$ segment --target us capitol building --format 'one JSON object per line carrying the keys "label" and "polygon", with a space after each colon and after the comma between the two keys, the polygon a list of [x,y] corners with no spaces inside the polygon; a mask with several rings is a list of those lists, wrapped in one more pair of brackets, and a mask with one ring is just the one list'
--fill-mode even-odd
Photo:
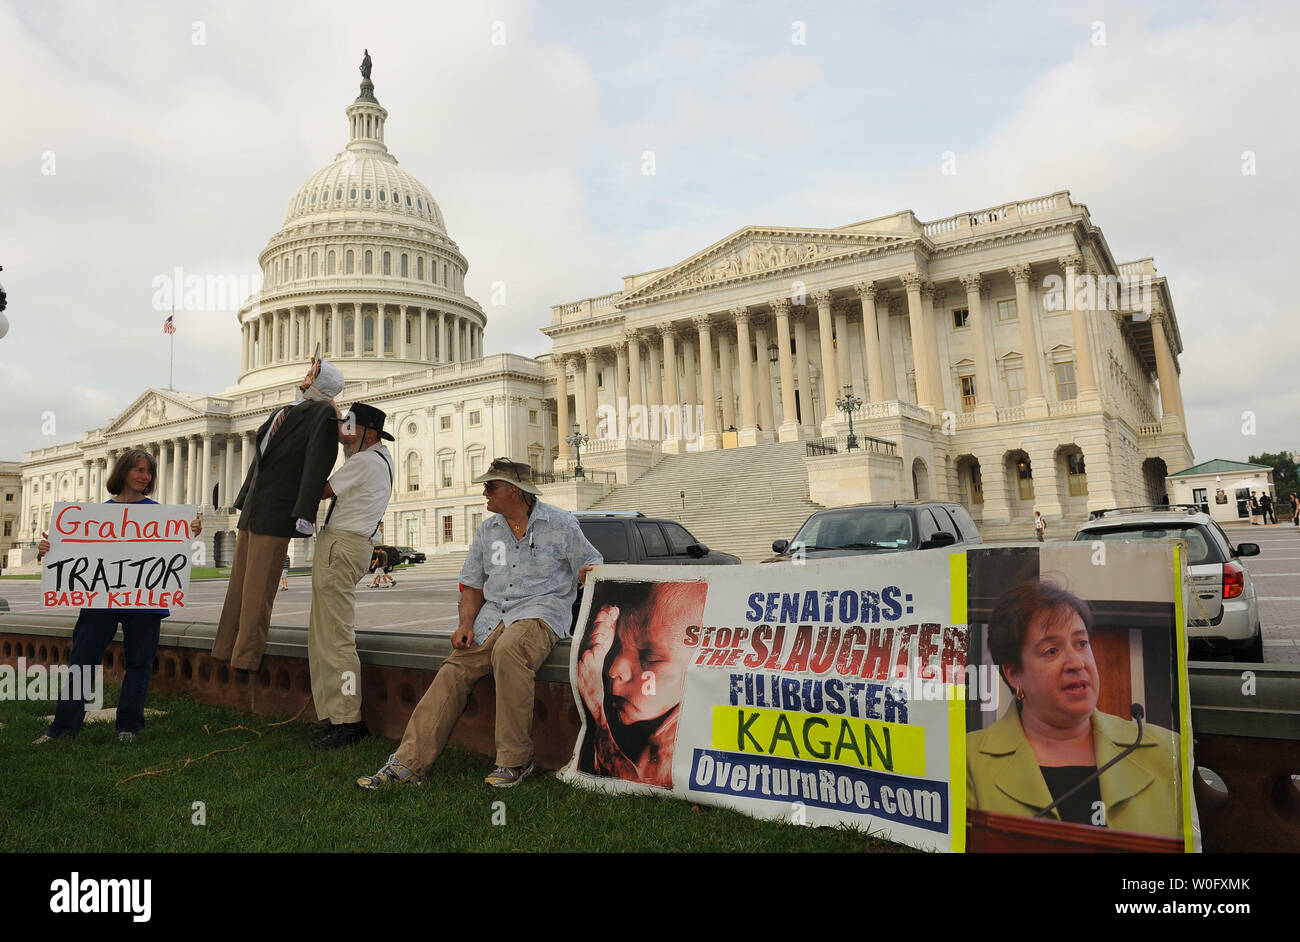
{"label": "us capitol building", "polygon": [[[7,467],[20,499],[6,504],[11,566],[29,562],[56,500],[105,500],[104,483],[118,453],[143,446],[158,457],[160,502],[201,504],[212,563],[229,565],[238,515],[229,508],[249,467],[256,429],[275,406],[290,401],[317,344],[348,380],[339,405],[363,399],[388,412],[396,468],[384,542],[439,553],[463,551],[485,511],[480,487],[468,483],[497,455],[510,455],[555,478],[546,498],[567,507],[588,506],[612,483],[629,484],[670,455],[809,440],[802,462],[812,500],[830,505],[880,499],[941,498],[963,502],[985,529],[1028,529],[1036,508],[1050,520],[1078,520],[1091,508],[1155,502],[1165,494],[1165,476],[1192,465],[1177,365],[1182,344],[1169,288],[1150,259],[1118,263],[1085,206],[1064,191],[926,222],[905,211],[832,229],[749,226],[671,266],[624,277],[621,290],[553,307],[550,356],[483,355],[487,316],[462,287],[468,266],[427,187],[400,166],[384,143],[388,113],[375,98],[367,58],[359,97],[347,108],[348,146],[293,194],[282,226],[259,255],[264,287],[237,313],[242,342],[238,383],[216,395],[149,388],[109,423],[70,443],[31,451]],[[598,483],[574,483],[568,434],[574,423],[591,438],[580,455]],[[849,397],[863,400],[852,421],[862,449],[846,452],[848,421],[836,403]],[[309,559],[315,540],[294,540],[294,563]]]}

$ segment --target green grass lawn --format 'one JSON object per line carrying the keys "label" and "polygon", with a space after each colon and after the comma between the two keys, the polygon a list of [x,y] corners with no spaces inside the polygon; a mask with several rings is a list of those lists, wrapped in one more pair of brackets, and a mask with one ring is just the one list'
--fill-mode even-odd
{"label": "green grass lawn", "polygon": [[[310,750],[311,726],[300,722],[272,728],[272,719],[150,693],[149,706],[167,714],[152,718],[138,743],[121,745],[111,723],[87,724],[79,737],[32,746],[52,708],[48,702],[0,702],[0,765],[6,772],[0,793],[0,845],[6,852],[192,852],[515,851],[760,852],[899,851],[907,849],[848,829],[815,828],[761,821],[727,810],[698,806],[683,800],[609,796],[568,785],[549,775],[537,775],[511,790],[496,790],[482,782],[492,763],[485,757],[450,747],[424,784],[367,791],[355,787],[354,778],[379,769],[396,744],[378,738],[328,753]],[[195,802],[203,802],[206,825],[194,824]],[[236,750],[203,757],[180,770],[184,759],[204,756],[217,750]],[[173,769],[161,775],[132,778],[142,771]],[[108,688],[104,705],[116,703],[117,689]],[[493,814],[504,809],[505,825],[493,825]]]}

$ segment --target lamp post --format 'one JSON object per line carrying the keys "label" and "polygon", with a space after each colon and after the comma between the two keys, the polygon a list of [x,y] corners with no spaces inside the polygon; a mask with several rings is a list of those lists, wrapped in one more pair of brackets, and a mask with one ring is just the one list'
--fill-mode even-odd
{"label": "lamp post", "polygon": [[862,410],[864,404],[862,399],[853,395],[851,384],[847,383],[844,386],[844,395],[836,399],[835,403],[838,410],[846,413],[849,423],[849,431],[847,441],[846,450],[850,451],[859,447],[853,430],[852,417],[853,413]]}
{"label": "lamp post", "polygon": [[581,464],[580,455],[580,449],[582,445],[589,441],[589,436],[581,433],[579,425],[575,422],[572,426],[572,432],[566,439],[566,443],[575,449],[575,462],[574,474],[575,478],[584,478],[584,470]]}

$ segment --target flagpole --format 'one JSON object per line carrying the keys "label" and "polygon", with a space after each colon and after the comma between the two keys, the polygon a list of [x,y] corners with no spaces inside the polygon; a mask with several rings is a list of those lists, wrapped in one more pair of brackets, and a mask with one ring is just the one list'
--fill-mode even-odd
{"label": "flagpole", "polygon": [[173,377],[174,375],[174,340],[175,336],[174,323],[174,304],[172,310],[172,321],[173,329],[169,335],[170,342],[169,365],[169,390],[174,391]]}

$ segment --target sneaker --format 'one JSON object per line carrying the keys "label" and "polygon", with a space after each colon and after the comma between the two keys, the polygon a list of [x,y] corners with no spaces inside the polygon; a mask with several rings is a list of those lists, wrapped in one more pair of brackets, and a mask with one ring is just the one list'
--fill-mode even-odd
{"label": "sneaker", "polygon": [[335,724],[329,733],[312,744],[313,749],[332,749],[350,745],[360,741],[369,735],[368,729],[362,720],[355,723]]}
{"label": "sneaker", "polygon": [[355,783],[360,787],[368,789],[375,789],[390,783],[420,785],[421,779],[414,772],[402,764],[396,759],[396,755],[392,754],[384,766],[375,775],[359,777]]}
{"label": "sneaker", "polygon": [[126,731],[120,731],[118,734],[118,742],[124,744],[130,744],[136,742],[139,738],[137,733]]}
{"label": "sneaker", "polygon": [[500,788],[508,788],[513,787],[534,771],[534,763],[530,761],[526,765],[514,767],[497,766],[492,773],[486,777],[485,782],[490,785]]}
{"label": "sneaker", "polygon": [[33,741],[33,745],[38,746],[42,745],[51,741],[55,738],[47,734],[43,734]]}

